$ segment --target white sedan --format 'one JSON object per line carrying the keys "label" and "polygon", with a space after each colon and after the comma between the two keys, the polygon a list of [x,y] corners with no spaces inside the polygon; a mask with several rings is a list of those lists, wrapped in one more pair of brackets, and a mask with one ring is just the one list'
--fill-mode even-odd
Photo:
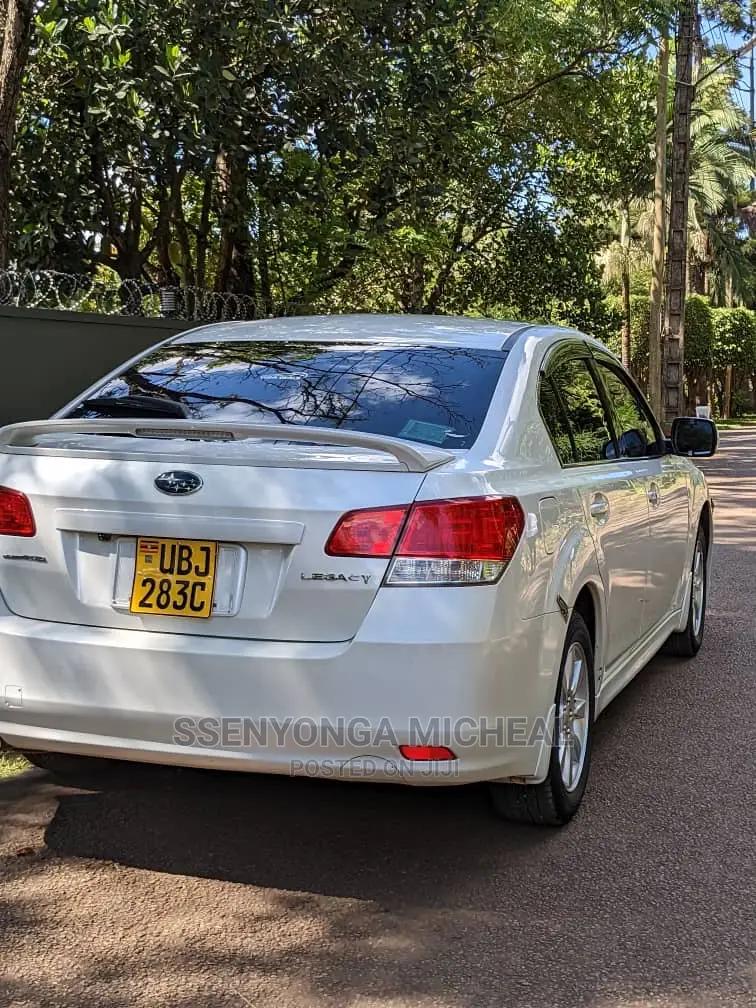
{"label": "white sedan", "polygon": [[633,380],[603,345],[575,331],[516,323],[441,317],[361,315],[213,324],[171,338],[118,368],[51,419],[0,429],[0,740],[63,778],[112,760],[426,784],[489,781],[496,809],[505,817],[556,826],[570,820],[586,791],[595,718],[660,648],[693,657],[702,642],[712,538],[712,506],[704,478],[690,459],[716,450],[716,427],[707,419],[683,418],[666,439]]}

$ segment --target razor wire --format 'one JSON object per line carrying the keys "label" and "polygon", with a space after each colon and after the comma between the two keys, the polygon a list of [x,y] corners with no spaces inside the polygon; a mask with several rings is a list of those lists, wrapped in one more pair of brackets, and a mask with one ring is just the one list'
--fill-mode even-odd
{"label": "razor wire", "polygon": [[0,271],[0,304],[20,308],[62,310],[131,317],[163,318],[207,322],[252,319],[266,316],[255,297],[245,294],[215,291],[203,288],[160,285],[141,279],[109,279],[49,270],[34,271],[9,269]]}

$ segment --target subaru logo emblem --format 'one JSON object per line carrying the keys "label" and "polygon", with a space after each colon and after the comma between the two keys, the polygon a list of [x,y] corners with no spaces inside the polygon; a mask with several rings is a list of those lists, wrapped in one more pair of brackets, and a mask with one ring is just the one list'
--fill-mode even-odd
{"label": "subaru logo emblem", "polygon": [[194,494],[203,486],[203,480],[197,474],[186,471],[175,470],[163,473],[154,480],[156,488],[163,493],[173,496]]}

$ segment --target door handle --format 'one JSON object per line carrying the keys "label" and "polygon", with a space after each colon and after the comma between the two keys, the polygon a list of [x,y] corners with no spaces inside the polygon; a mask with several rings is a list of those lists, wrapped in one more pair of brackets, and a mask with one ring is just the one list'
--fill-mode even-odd
{"label": "door handle", "polygon": [[609,515],[609,501],[603,494],[597,494],[590,503],[590,516],[596,518],[603,518]]}

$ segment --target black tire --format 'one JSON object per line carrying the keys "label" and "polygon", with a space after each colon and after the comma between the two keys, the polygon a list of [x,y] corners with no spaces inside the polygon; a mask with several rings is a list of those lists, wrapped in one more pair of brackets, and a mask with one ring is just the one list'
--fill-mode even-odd
{"label": "black tire", "polygon": [[[542,783],[525,785],[502,782],[490,782],[489,787],[494,807],[499,816],[507,820],[545,826],[562,826],[570,820],[580,806],[585,790],[589,772],[595,713],[594,654],[590,634],[581,615],[574,611],[568,626],[561,659],[555,699],[556,706],[554,731],[548,776]],[[584,760],[577,783],[568,791],[560,772],[558,743],[561,731],[559,701],[568,653],[574,644],[580,644],[585,655],[588,681],[588,713]]]}
{"label": "black tire", "polygon": [[697,654],[701,647],[704,636],[707,598],[708,590],[708,573],[707,569],[708,553],[708,545],[706,535],[703,528],[699,526],[696,541],[691,569],[692,576],[694,576],[698,555],[702,556],[703,590],[702,609],[700,623],[696,632],[696,623],[693,584],[691,589],[686,627],[683,631],[674,633],[669,637],[663,648],[664,653],[678,657],[691,658]]}

